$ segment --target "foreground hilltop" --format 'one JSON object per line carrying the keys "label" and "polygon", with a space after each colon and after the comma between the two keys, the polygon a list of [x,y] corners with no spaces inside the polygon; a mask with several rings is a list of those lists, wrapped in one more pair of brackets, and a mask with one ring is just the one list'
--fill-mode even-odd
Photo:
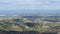
{"label": "foreground hilltop", "polygon": [[0,30],[9,31],[7,32],[12,31],[21,31],[19,32],[28,31],[36,31],[40,33],[47,32],[59,32],[60,30],[60,15],[59,14],[49,15],[44,16],[46,15],[39,15],[41,14],[37,15],[33,14],[35,15],[27,15],[29,14],[25,15],[19,15],[21,14],[17,15],[0,15]]}

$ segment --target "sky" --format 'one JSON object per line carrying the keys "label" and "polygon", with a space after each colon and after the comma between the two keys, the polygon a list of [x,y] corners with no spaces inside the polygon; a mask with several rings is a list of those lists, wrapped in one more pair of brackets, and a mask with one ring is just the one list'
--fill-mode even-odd
{"label": "sky", "polygon": [[60,9],[60,0],[0,0],[0,10],[56,10]]}

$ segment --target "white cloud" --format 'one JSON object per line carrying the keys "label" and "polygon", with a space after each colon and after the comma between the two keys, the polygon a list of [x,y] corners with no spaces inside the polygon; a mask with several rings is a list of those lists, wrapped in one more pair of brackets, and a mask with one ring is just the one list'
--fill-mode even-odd
{"label": "white cloud", "polygon": [[60,0],[0,0],[0,9],[17,9],[15,10],[20,9],[60,9]]}

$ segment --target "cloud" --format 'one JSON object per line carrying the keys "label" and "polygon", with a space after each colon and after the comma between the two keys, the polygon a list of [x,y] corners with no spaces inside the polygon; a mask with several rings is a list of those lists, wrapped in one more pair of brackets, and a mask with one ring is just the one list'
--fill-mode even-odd
{"label": "cloud", "polygon": [[0,9],[3,9],[1,10],[6,9],[10,9],[14,10],[23,9],[60,9],[60,0],[0,0]]}

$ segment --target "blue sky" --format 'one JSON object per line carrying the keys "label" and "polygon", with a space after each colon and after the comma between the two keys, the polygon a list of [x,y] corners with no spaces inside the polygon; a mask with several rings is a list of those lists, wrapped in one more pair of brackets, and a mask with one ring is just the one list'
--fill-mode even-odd
{"label": "blue sky", "polygon": [[60,0],[0,0],[0,10],[46,10],[44,9],[49,10],[55,10],[60,9]]}

